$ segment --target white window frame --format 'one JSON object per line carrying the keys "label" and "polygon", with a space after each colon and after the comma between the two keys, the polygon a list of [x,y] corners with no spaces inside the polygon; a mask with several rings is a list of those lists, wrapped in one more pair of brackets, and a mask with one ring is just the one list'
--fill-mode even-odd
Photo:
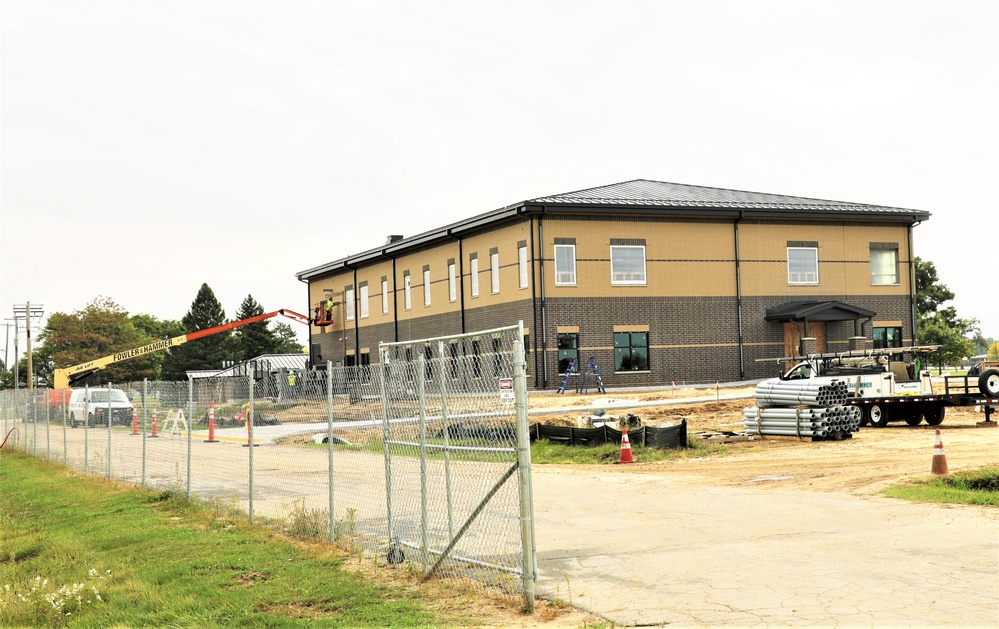
{"label": "white window frame", "polygon": [[364,285],[359,287],[359,293],[360,301],[359,306],[360,314],[360,318],[364,319],[369,317],[369,292],[368,285]]}
{"label": "white window frame", "polygon": [[478,258],[472,258],[470,261],[470,291],[472,297],[479,297],[479,271]]}
{"label": "white window frame", "polygon": [[345,290],[345,319],[348,321],[353,321],[355,317],[354,292],[353,288]]}
{"label": "white window frame", "polygon": [[430,269],[423,270],[424,296],[424,303],[425,307],[431,307],[431,278]]}
{"label": "white window frame", "polygon": [[449,301],[454,303],[457,299],[456,264],[452,262],[448,264]]}
{"label": "white window frame", "polygon": [[490,260],[491,290],[492,294],[498,294],[500,291],[500,278],[499,257],[499,253],[490,253]]}
{"label": "white window frame", "polygon": [[[573,244],[558,244],[554,246],[555,258],[555,286],[576,286],[576,261],[575,250],[576,246]],[[560,257],[566,256],[568,251],[568,259],[571,263],[571,272],[564,278],[564,274],[559,272],[559,263]]]}
{"label": "white window frame", "polygon": [[382,296],[382,313],[386,315],[389,311],[388,279],[381,280]]}
{"label": "white window frame", "polygon": [[526,245],[518,247],[518,257],[519,279],[519,288],[524,289],[529,288],[529,281],[528,262],[527,249]]}
{"label": "white window frame", "polygon": [[411,275],[404,275],[404,305],[406,311],[411,310],[412,306]]}
{"label": "white window frame", "polygon": [[[644,245],[610,245],[611,284],[616,286],[627,285],[647,285],[646,248]],[[640,250],[642,255],[642,261],[641,272],[639,273],[633,271],[615,270],[615,252],[618,250]]]}
{"label": "white window frame", "polygon": [[[878,249],[870,248],[871,282],[871,286],[895,286],[899,285],[899,263],[898,249]],[[876,261],[876,257],[879,258],[885,254],[891,254],[890,266],[891,274],[877,271],[884,271],[883,261]],[[884,278],[890,278],[890,281],[884,281]]]}
{"label": "white window frame", "polygon": [[[818,247],[787,247],[787,255],[788,281],[789,285],[819,285],[818,251]],[[814,258],[814,272],[806,270],[802,271],[796,271],[792,270],[792,251],[799,255],[811,251]]]}

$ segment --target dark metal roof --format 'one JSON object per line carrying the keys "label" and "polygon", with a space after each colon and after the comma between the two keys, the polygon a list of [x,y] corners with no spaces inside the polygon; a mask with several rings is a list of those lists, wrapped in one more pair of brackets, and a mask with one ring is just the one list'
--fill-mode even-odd
{"label": "dark metal roof", "polygon": [[637,179],[603,186],[526,200],[353,255],[298,272],[295,276],[301,281],[337,270],[376,260],[396,257],[402,252],[453,238],[486,226],[514,219],[519,216],[557,210],[594,214],[686,215],[731,218],[747,217],[882,220],[913,222],[928,220],[930,212],[903,208],[725,189]]}
{"label": "dark metal roof", "polygon": [[861,319],[868,319],[876,316],[876,312],[838,301],[825,301],[821,302],[807,301],[793,301],[766,310],[765,320],[784,322],[809,321],[817,322],[822,321],[845,321]]}

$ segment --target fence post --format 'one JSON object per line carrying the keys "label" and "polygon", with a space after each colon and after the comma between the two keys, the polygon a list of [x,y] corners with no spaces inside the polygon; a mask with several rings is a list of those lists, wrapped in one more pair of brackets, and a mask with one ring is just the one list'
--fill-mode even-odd
{"label": "fence post", "polygon": [[326,379],[328,418],[327,435],[328,457],[328,484],[329,538],[330,544],[334,544],[335,538],[334,482],[333,427],[333,383],[332,360],[327,360]]}
{"label": "fence post", "polygon": [[[38,417],[37,410],[37,390],[33,389],[29,389],[29,394],[31,399],[32,409],[32,422],[33,426],[32,437],[32,455],[37,457],[37,421]],[[30,372],[28,377],[31,377]]]}
{"label": "fence post", "polygon": [[46,424],[46,460],[50,460],[51,457],[50,452],[50,426],[51,422],[50,411],[51,407],[49,403],[48,394],[48,388],[44,389],[45,393]]}
{"label": "fence post", "polygon": [[430,567],[429,557],[428,488],[426,429],[425,373],[426,357],[425,352],[420,352],[418,362],[417,384],[419,416],[419,440],[421,475],[421,546],[424,574],[428,574]]}
{"label": "fence post", "polygon": [[518,463],[520,474],[521,526],[523,565],[523,575],[525,604],[529,611],[533,612],[535,607],[536,558],[534,522],[530,440],[527,407],[526,362],[523,341],[524,336],[523,321],[519,321],[518,335],[514,343],[514,386],[517,422],[518,452]]}
{"label": "fence post", "polygon": [[146,465],[147,461],[146,446],[146,434],[148,414],[148,397],[147,390],[148,378],[143,378],[142,399],[143,422],[142,437],[142,460],[141,464],[142,472],[141,486],[146,487]]}
{"label": "fence post", "polygon": [[192,456],[192,426],[195,414],[193,404],[193,376],[188,374],[188,404],[187,431],[187,476],[186,480],[187,484],[186,491],[187,499],[190,500],[191,496],[191,486],[192,474],[191,470]]}
{"label": "fence post", "polygon": [[108,396],[107,411],[108,421],[107,430],[107,453],[106,474],[107,480],[111,479],[112,436],[112,421],[111,392],[112,384],[109,380],[107,387]]}
{"label": "fence post", "polygon": [[84,432],[84,472],[86,475],[89,471],[89,412],[88,412],[90,404],[89,385],[85,385],[83,418],[85,431]]}
{"label": "fence post", "polygon": [[67,408],[68,404],[64,393],[60,389],[60,395],[63,399],[62,412],[62,429],[63,437],[64,459],[64,466],[68,466],[68,453],[67,430]]}
{"label": "fence post", "polygon": [[254,519],[254,504],[253,500],[254,480],[254,437],[253,433],[254,415],[254,385],[253,376],[249,375],[247,378],[249,390],[249,405],[247,418],[248,426],[248,440],[249,458],[248,507],[249,523],[253,525]]}
{"label": "fence post", "polygon": [[438,380],[440,384],[440,389],[442,409],[442,423],[444,447],[444,459],[447,500],[448,526],[449,539],[453,539],[454,535],[453,512],[453,490],[450,461],[449,423],[448,418],[447,395],[447,378],[444,373],[445,359],[445,349],[443,339],[438,344],[440,373],[438,375]]}
{"label": "fence post", "polygon": [[389,442],[390,436],[388,414],[386,383],[388,376],[388,351],[383,349],[380,342],[379,346],[380,370],[380,380],[379,384],[383,418],[383,441],[386,489],[386,507],[387,531],[390,553],[396,549],[396,539],[394,531],[392,499],[391,451]]}

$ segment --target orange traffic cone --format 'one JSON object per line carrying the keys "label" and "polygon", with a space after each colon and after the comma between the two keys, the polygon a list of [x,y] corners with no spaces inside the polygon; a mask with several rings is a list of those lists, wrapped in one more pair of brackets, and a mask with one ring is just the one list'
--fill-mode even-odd
{"label": "orange traffic cone", "polygon": [[137,411],[133,406],[132,426],[132,430],[131,435],[138,435],[138,424]]}
{"label": "orange traffic cone", "polygon": [[949,474],[948,467],[944,451],[940,430],[937,428],[936,433],[931,470],[931,473],[937,475],[945,475]]}
{"label": "orange traffic cone", "polygon": [[158,432],[157,409],[155,402],[153,405],[151,423],[151,434],[146,436],[153,438],[159,438]]}
{"label": "orange traffic cone", "polygon": [[632,463],[636,462],[633,457],[630,443],[627,432],[627,427],[625,426],[622,430],[622,434],[620,456],[618,463]]}

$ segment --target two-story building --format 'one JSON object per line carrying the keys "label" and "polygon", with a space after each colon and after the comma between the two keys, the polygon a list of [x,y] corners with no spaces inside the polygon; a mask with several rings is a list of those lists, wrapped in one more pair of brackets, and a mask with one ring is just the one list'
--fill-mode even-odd
{"label": "two-story building", "polygon": [[807,352],[909,344],[915,327],[912,229],[930,216],[926,211],[641,180],[626,182],[527,200],[410,237],[390,236],[384,245],[296,273],[306,283],[314,320],[310,333],[311,364],[372,364],[378,362],[378,343],[470,332],[523,322],[527,331],[529,383],[536,388],[556,387],[572,358],[585,366],[593,357],[607,386],[640,386],[687,382],[732,381],[774,376],[776,367],[756,360]]}

